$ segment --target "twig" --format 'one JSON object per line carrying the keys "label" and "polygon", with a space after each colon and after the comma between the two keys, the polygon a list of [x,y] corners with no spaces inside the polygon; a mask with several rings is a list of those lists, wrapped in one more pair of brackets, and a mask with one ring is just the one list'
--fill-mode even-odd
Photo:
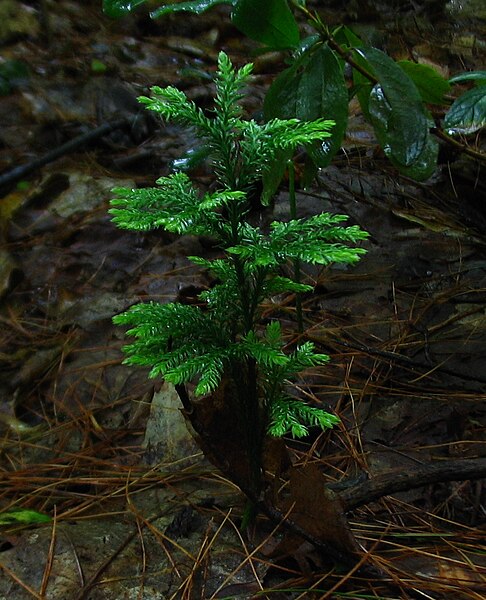
{"label": "twig", "polygon": [[310,543],[325,556],[337,563],[349,569],[351,573],[378,579],[394,593],[404,594],[404,588],[406,588],[406,596],[401,596],[405,600],[410,597],[422,599],[424,597],[419,595],[403,581],[403,587],[390,580],[390,576],[379,567],[366,563],[370,553],[362,553],[354,555],[342,552],[329,544],[313,536],[278,510],[262,501],[258,501],[257,505],[259,510],[269,518],[273,522],[279,523],[285,528],[299,536]]}
{"label": "twig", "polygon": [[19,181],[24,177],[59,158],[95,140],[100,138],[113,131],[121,128],[129,124],[134,119],[131,117],[115,120],[117,121],[108,122],[57,147],[43,156],[36,159],[24,165],[19,166],[0,175],[0,189],[5,186],[10,185]]}
{"label": "twig", "polygon": [[[381,497],[435,483],[453,481],[476,480],[486,478],[486,458],[477,458],[473,459],[465,459],[435,462],[412,468],[408,467],[408,471],[393,470],[377,475],[370,479],[351,486],[344,490],[337,492],[344,506],[344,510],[348,511],[377,500]],[[334,485],[327,486],[332,489]]]}
{"label": "twig", "polygon": [[56,538],[56,531],[57,519],[56,508],[54,505],[54,510],[52,526],[51,538],[45,567],[43,575],[40,589],[39,594],[43,599],[46,595],[47,588],[49,581],[51,575],[55,552]]}
{"label": "twig", "polygon": [[15,573],[15,572],[10,569],[5,565],[0,562],[0,570],[4,571],[6,574],[12,578],[14,582],[15,582],[26,591],[34,598],[37,600],[44,600],[43,597],[21,580]]}
{"label": "twig", "polygon": [[460,142],[449,135],[445,131],[438,127],[433,127],[430,132],[443,141],[455,148],[459,151],[469,155],[477,160],[482,162],[486,162],[486,153],[476,150],[470,147],[466,144]]}
{"label": "twig", "polygon": [[[333,339],[333,343],[337,344],[341,346],[367,354],[371,356],[377,356],[394,362],[408,365],[411,368],[425,369],[426,371],[430,371],[430,365],[427,365],[399,353],[381,350],[359,343],[352,343],[337,339]],[[435,370],[447,375],[468,381],[473,381],[486,384],[486,378],[478,374],[473,375],[468,375],[446,367],[437,364]],[[322,344],[322,340],[309,336],[312,341]]]}

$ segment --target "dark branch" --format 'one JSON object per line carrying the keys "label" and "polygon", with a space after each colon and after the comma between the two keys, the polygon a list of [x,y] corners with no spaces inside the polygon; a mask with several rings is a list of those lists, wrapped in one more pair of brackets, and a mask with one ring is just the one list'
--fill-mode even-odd
{"label": "dark branch", "polygon": [[431,463],[404,471],[394,470],[375,476],[371,479],[351,486],[344,490],[339,492],[339,496],[343,503],[345,511],[349,511],[379,499],[385,496],[435,483],[453,481],[476,480],[486,477],[486,458],[475,458]]}
{"label": "dark branch", "polygon": [[0,189],[5,186],[18,182],[26,176],[59,158],[92,142],[100,138],[117,129],[127,126],[130,122],[130,118],[124,118],[114,121],[108,122],[61,145],[44,155],[26,164],[14,168],[9,171],[0,174]]}

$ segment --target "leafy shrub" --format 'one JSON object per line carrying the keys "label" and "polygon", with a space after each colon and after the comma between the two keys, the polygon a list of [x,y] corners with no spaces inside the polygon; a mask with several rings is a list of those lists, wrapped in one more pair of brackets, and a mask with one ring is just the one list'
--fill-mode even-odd
{"label": "leafy shrub", "polygon": [[[305,0],[291,0],[290,4],[294,10],[302,13],[315,30],[313,34],[301,39],[298,26],[287,0],[195,0],[164,4],[152,11],[151,16],[156,19],[170,13],[185,12],[200,14],[220,4],[232,6],[231,21],[245,35],[271,49],[288,50],[291,54],[291,64],[276,79],[268,91],[264,106],[266,119],[278,118],[311,121],[323,116],[335,121],[333,137],[323,143],[315,142],[308,147],[314,169],[327,167],[341,146],[347,127],[348,103],[355,94],[358,98],[364,116],[373,127],[378,141],[389,160],[402,174],[420,181],[429,178],[437,167],[438,137],[482,160],[486,159],[481,153],[458,142],[453,136],[471,134],[486,126],[486,71],[478,72],[474,80],[477,86],[463,94],[448,108],[447,96],[452,84],[465,81],[469,74],[447,80],[431,67],[409,61],[395,61],[379,49],[367,46],[349,27],[341,26],[331,31],[321,20],[318,14],[308,11]],[[103,5],[106,13],[114,17],[126,14],[147,0],[104,0]],[[434,122],[429,107],[445,107],[446,113],[442,124]],[[352,67],[351,87],[347,85],[344,74],[345,62]]]}

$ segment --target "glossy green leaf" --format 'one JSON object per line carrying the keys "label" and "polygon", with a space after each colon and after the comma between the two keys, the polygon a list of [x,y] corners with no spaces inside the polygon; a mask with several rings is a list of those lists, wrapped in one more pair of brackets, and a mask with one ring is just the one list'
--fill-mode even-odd
{"label": "glossy green leaf", "polygon": [[444,95],[450,91],[450,83],[433,68],[428,65],[417,63],[407,60],[397,61],[397,63],[404,71],[414,83],[418,90],[423,101],[432,104],[442,104],[444,101]]}
{"label": "glossy green leaf", "polygon": [[280,150],[272,163],[267,169],[263,171],[262,177],[263,189],[260,200],[263,206],[268,206],[278,189],[287,168],[287,163],[292,157],[293,153],[293,149],[289,148]]}
{"label": "glossy green leaf", "polygon": [[444,127],[450,135],[459,134],[470,134],[486,126],[486,86],[479,86],[469,90],[456,99],[445,116],[444,123]]}
{"label": "glossy green leaf", "polygon": [[320,146],[313,149],[311,153],[316,164],[321,167],[327,166],[340,147],[347,126],[348,104],[348,94],[340,62],[332,50],[325,43],[309,56],[295,64],[278,76],[274,83],[269,90],[265,99],[264,108],[265,118],[297,118],[307,121],[312,121],[321,117],[329,118],[335,122],[332,132],[332,136],[325,139]]}
{"label": "glossy green leaf", "polygon": [[452,84],[473,81],[478,85],[486,85],[486,71],[470,71],[472,72],[461,73],[450,78],[448,82]]}
{"label": "glossy green leaf", "polygon": [[146,2],[148,0],[103,0],[103,12],[110,17],[115,18],[119,18],[124,16],[134,11],[136,7]]}
{"label": "glossy green leaf", "polygon": [[336,42],[342,46],[346,48],[355,48],[363,46],[363,40],[348,27],[343,24],[335,29],[333,33],[333,37]]}
{"label": "glossy green leaf", "polygon": [[240,31],[249,37],[272,48],[288,48],[295,47],[299,42],[299,32],[297,24],[286,0],[236,0],[232,15],[232,22]]}
{"label": "glossy green leaf", "polygon": [[374,48],[361,48],[356,51],[366,59],[373,70],[374,75],[379,83],[373,87],[369,101],[369,115],[377,137],[385,153],[400,170],[407,169],[417,169],[416,178],[423,180],[432,174],[435,168],[435,158],[437,154],[436,143],[430,136],[429,129],[432,125],[417,87],[401,68],[386,54]]}
{"label": "glossy green leaf", "polygon": [[[353,67],[353,95],[357,96],[361,108],[366,119],[370,121],[369,108],[369,99],[371,91],[373,87],[373,82],[367,76],[357,69]],[[353,54],[353,61],[362,69],[373,77],[373,70],[371,66],[368,62],[362,55],[355,51]]]}
{"label": "glossy green leaf", "polygon": [[[400,161],[395,155],[393,151],[393,147],[389,142],[391,139],[400,149],[404,140],[399,136],[401,124],[398,125],[398,136],[394,131],[394,115],[391,107],[383,93],[382,87],[378,83],[372,90],[370,96],[369,105],[370,115],[377,138],[381,145],[385,154],[395,166],[399,169],[401,173],[419,181],[429,178],[433,173],[437,163],[438,149],[438,145],[428,133],[428,128],[425,137],[425,143],[420,145],[420,152],[413,151],[414,160],[405,163]],[[432,127],[434,122],[430,121],[427,126]]]}
{"label": "glossy green leaf", "polygon": [[[313,55],[308,65],[306,86],[308,90],[313,92],[313,96],[309,100],[306,111],[311,115],[313,111],[335,122],[331,136],[318,145],[314,145],[310,153],[316,166],[323,168],[329,165],[333,157],[340,149],[347,126],[348,114],[348,92],[345,81],[342,62],[327,45],[323,45]],[[312,120],[317,117],[312,117],[308,120]]]}
{"label": "glossy green leaf", "polygon": [[33,524],[50,522],[52,520],[49,516],[33,510],[23,509],[12,509],[0,513],[0,526],[19,524]]}
{"label": "glossy green leaf", "polygon": [[318,44],[321,40],[321,36],[317,34],[314,34],[301,39],[293,51],[292,57],[294,61],[298,60],[302,56],[309,52],[314,45]]}
{"label": "glossy green leaf", "polygon": [[373,85],[368,78],[366,78],[363,74],[356,70],[353,70],[353,87],[352,94],[357,96],[360,106],[364,116],[368,120],[370,120],[369,107],[369,102],[371,90],[373,89]]}
{"label": "glossy green leaf", "polygon": [[[428,135],[427,142],[422,151],[410,165],[406,166],[399,164],[391,156],[391,161],[399,170],[401,174],[417,181],[424,181],[433,175],[436,169],[438,156],[439,146],[432,136]],[[431,121],[429,126],[433,127],[433,122]]]}
{"label": "glossy green leaf", "polygon": [[293,118],[297,117],[299,84],[300,84],[302,70],[307,65],[309,58],[309,54],[302,55],[289,67],[281,72],[276,78],[268,90],[264,100],[264,116],[267,121],[276,118]]}
{"label": "glossy green leaf", "polygon": [[151,12],[151,16],[154,20],[166,14],[178,12],[189,12],[195,14],[201,14],[217,5],[224,4],[234,5],[237,0],[194,0],[192,1],[185,1],[172,4],[166,4]]}

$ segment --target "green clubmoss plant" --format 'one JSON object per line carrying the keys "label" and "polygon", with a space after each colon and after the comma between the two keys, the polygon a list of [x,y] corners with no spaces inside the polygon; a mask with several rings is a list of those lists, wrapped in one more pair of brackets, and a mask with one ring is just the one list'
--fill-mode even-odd
{"label": "green clubmoss plant", "polygon": [[150,377],[162,377],[180,389],[187,384],[193,384],[193,397],[211,397],[226,378],[233,381],[233,415],[242,433],[243,455],[248,462],[248,489],[258,498],[262,483],[262,449],[265,435],[304,437],[310,427],[330,428],[339,421],[337,417],[316,406],[311,406],[289,394],[288,382],[304,369],[326,363],[330,357],[316,352],[311,341],[304,342],[291,352],[286,352],[279,320],[272,320],[264,326],[261,322],[262,302],[278,294],[311,292],[312,287],[282,275],[283,265],[355,263],[366,250],[353,246],[368,235],[357,226],[343,227],[346,216],[324,213],[305,219],[293,218],[287,222],[274,221],[265,230],[250,224],[248,194],[282,154],[292,152],[297,146],[328,137],[332,122],[322,119],[311,122],[274,119],[264,124],[243,118],[239,102],[252,70],[251,64],[236,70],[226,54],[220,53],[216,78],[215,109],[207,115],[175,87],[152,87],[153,97],[141,97],[140,101],[163,118],[193,129],[208,148],[216,179],[214,192],[201,193],[185,173],[177,172],[157,180],[157,187],[145,189],[115,188],[110,212],[120,228],[145,231],[157,228],[183,235],[210,236],[220,250],[220,257],[213,260],[194,256],[189,257],[195,264],[214,273],[216,284],[199,295],[200,305],[149,302],[136,305],[113,319],[115,323],[129,326],[128,334],[136,340],[126,347],[126,363],[150,367]]}

